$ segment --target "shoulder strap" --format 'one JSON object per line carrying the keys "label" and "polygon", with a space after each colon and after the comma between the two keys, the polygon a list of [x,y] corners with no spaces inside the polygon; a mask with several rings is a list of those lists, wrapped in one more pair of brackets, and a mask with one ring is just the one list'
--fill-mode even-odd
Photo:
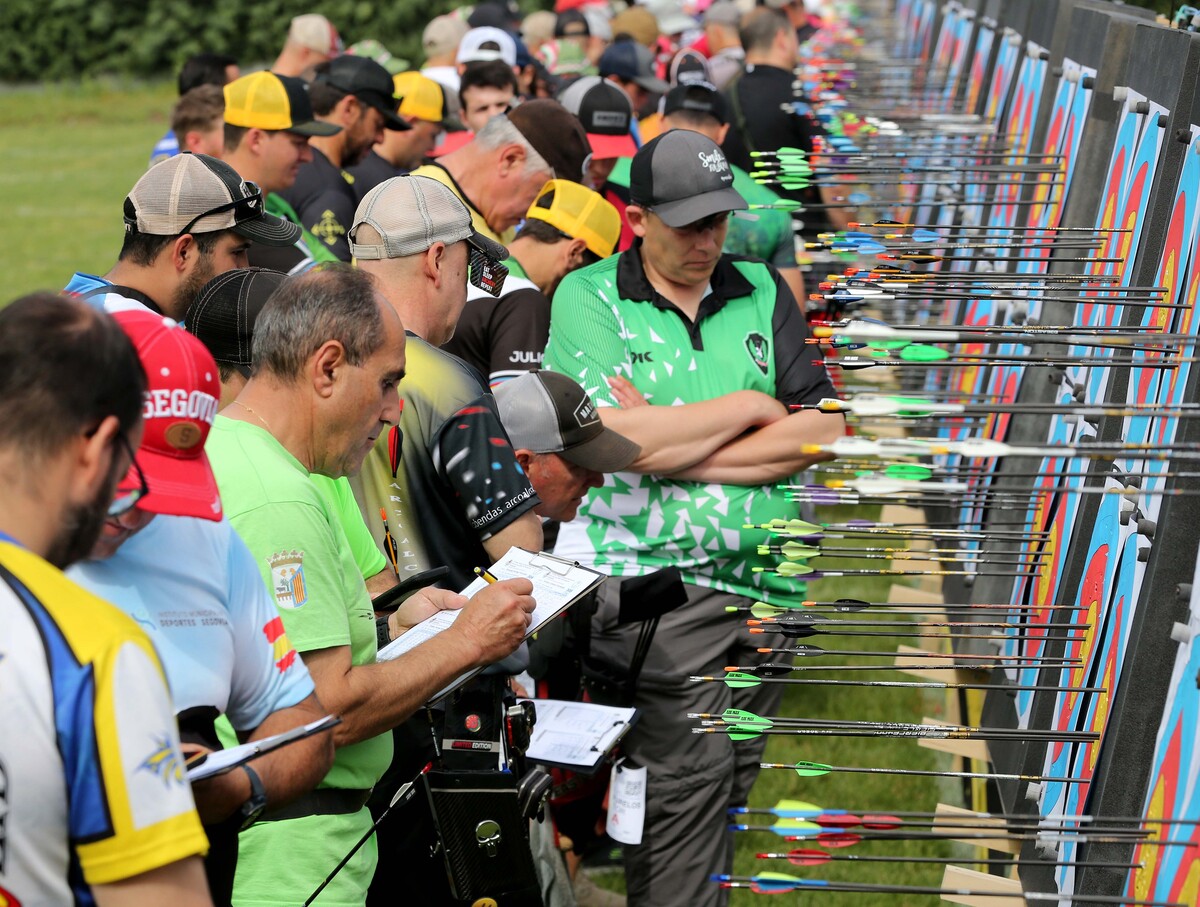
{"label": "shoulder strap", "polygon": [[77,294],[79,299],[88,299],[103,296],[113,292],[139,302],[155,313],[164,314],[158,304],[143,292],[127,286],[112,284],[105,284],[93,288],[87,291]]}
{"label": "shoulder strap", "polygon": [[741,79],[745,72],[744,66],[731,80],[728,85],[728,94],[733,114],[734,124],[742,140],[743,145],[749,154],[757,151],[750,133],[740,98],[740,89]]}

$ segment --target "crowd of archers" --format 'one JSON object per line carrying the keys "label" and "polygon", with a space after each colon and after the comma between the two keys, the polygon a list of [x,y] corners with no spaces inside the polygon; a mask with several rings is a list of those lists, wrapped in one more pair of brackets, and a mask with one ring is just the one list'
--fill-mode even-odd
{"label": "crowd of archers", "polygon": [[[0,309],[0,689],[0,903],[195,906],[326,905],[470,903],[452,864],[498,847],[535,874],[501,904],[718,905],[728,896],[708,879],[732,869],[724,832],[727,808],[746,803],[763,743],[689,733],[688,712],[720,713],[736,696],[724,684],[685,684],[686,677],[767,657],[729,611],[787,588],[784,578],[751,570],[759,535],[743,527],[799,515],[773,488],[815,462],[801,445],[830,443],[844,432],[842,417],[794,407],[835,396],[805,322],[796,233],[841,225],[837,213],[795,223],[784,202],[820,202],[821,189],[768,190],[747,177],[752,152],[812,145],[819,126],[783,108],[823,3],[653,0],[618,11],[605,2],[566,1],[526,16],[496,1],[438,16],[423,29],[424,65],[412,69],[371,39],[344,48],[335,24],[315,12],[281,24],[283,49],[270,68],[253,68],[215,48],[184,63],[170,126],[124,203],[121,254],[103,275],[76,272],[61,292],[30,294]],[[453,775],[436,742],[493,730],[487,708],[459,725],[455,697],[425,705],[463,673],[486,669],[460,695],[483,692],[507,716],[514,700],[544,696],[619,701],[640,711],[620,750],[646,773],[640,841],[622,848],[628,895],[599,890],[580,869],[584,854],[603,849],[609,769],[588,777],[557,770],[542,820],[477,828],[475,815],[436,815],[426,794],[394,800],[430,764]],[[525,642],[536,601],[529,578],[500,578],[467,597],[459,591],[512,548],[550,551],[609,577],[535,641]],[[197,781],[227,750],[319,722],[308,734]],[[377,651],[441,611],[458,612],[448,629],[390,661]],[[657,599],[672,601],[652,637],[623,616]],[[769,714],[780,687],[760,686],[736,702]],[[518,753],[489,767],[519,794]]]}

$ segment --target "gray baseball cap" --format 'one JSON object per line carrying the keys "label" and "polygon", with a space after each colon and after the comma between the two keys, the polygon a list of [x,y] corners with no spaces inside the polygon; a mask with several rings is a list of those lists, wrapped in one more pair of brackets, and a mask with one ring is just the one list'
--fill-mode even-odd
{"label": "gray baseball cap", "polygon": [[469,210],[448,187],[429,177],[406,175],[388,179],[371,190],[359,204],[349,236],[350,251],[358,260],[377,260],[402,257],[425,252],[437,241],[450,245],[463,240],[492,260],[499,262],[508,257],[507,248],[475,231]]}
{"label": "gray baseball cap", "polygon": [[733,187],[733,173],[720,147],[710,139],[696,132],[677,129],[660,135],[642,147],[631,162],[629,189],[632,204],[651,210],[669,227],[681,227],[718,213],[746,209],[747,202]]}
{"label": "gray baseball cap", "polygon": [[494,391],[502,423],[514,448],[523,448],[538,453],[557,453],[571,463],[602,473],[618,471],[627,468],[639,455],[641,448],[631,440],[603,425],[596,406],[582,387],[569,377],[551,371],[532,371],[502,383]]}

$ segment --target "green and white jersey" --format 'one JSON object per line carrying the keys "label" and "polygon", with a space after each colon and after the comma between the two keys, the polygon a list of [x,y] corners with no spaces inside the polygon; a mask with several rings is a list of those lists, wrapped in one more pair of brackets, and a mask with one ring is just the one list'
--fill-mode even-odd
{"label": "green and white jersey", "polygon": [[[616,405],[605,378],[615,374],[629,378],[653,405],[680,405],[711,399],[742,389],[757,389],[787,404],[807,403],[835,395],[815,346],[807,345],[808,327],[796,301],[774,268],[762,262],[722,255],[694,323],[653,288],[643,271],[640,242],[630,250],[567,276],[554,295],[545,367],[576,378],[600,406]],[[794,581],[750,571],[763,560],[755,552],[763,531],[742,529],[744,524],[798,516],[798,506],[773,485],[745,486],[690,482],[625,472],[606,476],[604,487],[592,491],[577,520],[563,525],[555,551],[616,575],[641,575],[668,566],[678,566],[687,582],[769,600],[771,593],[793,593]]]}

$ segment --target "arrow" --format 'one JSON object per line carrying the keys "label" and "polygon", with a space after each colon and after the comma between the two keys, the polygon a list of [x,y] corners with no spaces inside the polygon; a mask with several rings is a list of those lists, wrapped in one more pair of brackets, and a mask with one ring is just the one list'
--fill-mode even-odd
{"label": "arrow", "polygon": [[[1047,231],[1062,232],[1115,233],[1127,233],[1132,232],[1132,228],[1103,228],[1059,226],[1047,227],[1019,226],[989,227],[979,229],[1001,229],[1011,231],[1024,231],[1043,232]],[[846,226],[850,229],[896,228],[941,229],[944,225],[936,224],[922,224],[883,219],[872,222],[849,222]]]}
{"label": "arrow", "polygon": [[1013,445],[984,438],[974,438],[958,441],[930,438],[887,439],[872,441],[859,437],[843,437],[832,443],[823,445],[811,444],[801,445],[801,452],[807,455],[823,454],[864,456],[874,451],[883,456],[906,455],[938,456],[945,455],[988,459],[1008,456],[1043,457],[1075,459],[1112,459],[1121,457],[1160,461],[1166,461],[1175,458],[1200,459],[1200,451],[1173,446],[1167,448],[1133,444],[1074,446],[1067,445],[1051,446]]}
{"label": "arrow", "polygon": [[1193,404],[1164,405],[1150,404],[1133,407],[1110,407],[1081,404],[964,404],[929,401],[918,398],[867,394],[859,394],[849,399],[825,398],[814,404],[792,404],[791,409],[868,416],[899,416],[907,418],[934,416],[1002,414],[1002,413],[1122,417],[1150,416],[1161,418],[1184,418],[1200,414],[1200,408]]}
{"label": "arrow", "polygon": [[1022,690],[1051,692],[1105,693],[1108,689],[1103,687],[1063,686],[1032,684],[949,683],[930,681],[852,681],[825,679],[776,678],[760,678],[752,674],[740,672],[730,672],[723,677],[707,676],[690,676],[689,682],[721,682],[734,689],[751,687],[766,683],[832,686],[955,690],[965,689],[1013,692]]}
{"label": "arrow", "polygon": [[[1051,358],[1017,354],[1003,355],[958,353],[956,358],[936,358],[937,354],[928,354],[929,347],[907,347],[899,352],[899,358],[879,358],[868,356],[843,356],[823,360],[814,364],[837,367],[846,370],[858,370],[882,366],[901,367],[906,366],[975,368],[982,364],[999,363],[1024,363],[1033,366],[1059,368],[1078,366],[1097,367],[1096,358],[1061,356]],[[1134,368],[1168,370],[1176,368],[1180,364],[1190,364],[1196,361],[1195,357],[1172,357],[1170,362],[1141,359],[1107,359],[1103,361],[1103,368]]]}
{"label": "arrow", "polygon": [[1009,557],[990,557],[976,552],[952,549],[929,549],[913,550],[902,548],[881,548],[877,549],[848,547],[840,548],[825,546],[818,547],[800,544],[793,540],[780,545],[759,545],[756,552],[761,556],[780,555],[792,560],[814,559],[818,557],[878,560],[916,561],[973,564],[1026,565],[1045,556],[1039,553]]}
{"label": "arrow", "polygon": [[793,770],[802,778],[820,777],[832,773],[869,774],[922,777],[954,778],[958,779],[1027,782],[1055,782],[1069,784],[1078,784],[1087,783],[1088,779],[1064,776],[1031,775],[989,772],[943,771],[888,768],[838,766],[815,762],[801,761],[793,764],[777,763],[760,763],[760,769],[786,769]]}
{"label": "arrow", "polygon": [[[753,628],[764,627],[769,631],[787,634],[793,630],[803,630],[811,628],[836,630],[842,627],[877,627],[906,628],[1023,629],[1026,625],[1007,621],[937,621],[914,622],[902,621],[873,621],[836,619],[815,614],[797,614],[748,620],[747,625]],[[1038,629],[1086,629],[1092,625],[1069,622],[1038,623]]]}
{"label": "arrow", "polygon": [[734,740],[748,740],[761,735],[887,737],[918,739],[1039,740],[1062,742],[1093,742],[1102,736],[1095,732],[985,727],[970,727],[955,725],[932,725],[898,722],[872,722],[847,720],[763,718],[756,716],[730,721],[722,717],[700,713],[688,713],[688,718],[702,720],[702,726],[691,728],[694,734],[724,734]]}
{"label": "arrow", "polygon": [[1038,575],[1036,571],[949,571],[944,570],[928,571],[884,570],[845,570],[829,571],[817,570],[806,565],[790,561],[784,561],[772,567],[752,567],[752,573],[773,573],[785,577],[794,577],[803,576],[810,580],[856,576],[1034,576]]}
{"label": "arrow", "polygon": [[780,873],[762,873],[752,876],[739,876],[723,874],[712,875],[712,880],[720,883],[723,888],[745,887],[762,894],[773,894],[800,890],[813,891],[933,895],[956,897],[986,897],[990,900],[1008,899],[1018,904],[1033,901],[1060,903],[1064,901],[1126,905],[1130,907],[1188,907],[1180,902],[1129,899],[1123,896],[1085,895],[1033,892],[1008,895],[985,889],[953,888],[934,886],[899,886],[800,878]]}
{"label": "arrow", "polygon": [[[832,538],[844,538],[856,535],[901,535],[917,537],[935,537],[977,539],[995,538],[997,533],[990,529],[985,533],[981,531],[930,528],[887,522],[860,520],[838,523],[823,523],[817,524],[797,519],[786,520],[777,518],[767,523],[757,524],[743,524],[743,529],[760,529],[781,535],[796,537],[822,536]],[[845,436],[835,443],[838,449],[859,445],[873,445],[883,443],[853,436]],[[925,455],[926,447],[917,447],[910,451],[885,452],[878,455]],[[1028,533],[1001,530],[1000,534],[1022,537],[1048,534],[1036,532]],[[827,530],[851,534],[851,536],[833,534]],[[1028,525],[1026,523],[1001,525]],[[846,456],[855,456],[859,454],[851,453]]]}
{"label": "arrow", "polygon": [[[777,663],[765,662],[754,665],[738,666],[727,666],[723,669],[727,672],[749,673],[761,677],[776,677],[794,672],[815,671],[828,671],[832,672],[853,671],[910,671],[913,665],[795,665],[788,663]],[[948,670],[973,672],[988,671],[1001,667],[1022,667],[1021,663],[1005,662],[984,664],[958,663],[931,665],[919,667],[922,672]],[[903,658],[911,657],[912,653],[904,653]],[[965,655],[961,657],[974,658],[978,657],[973,655]],[[1057,660],[1052,659],[1044,663],[1052,663]],[[887,653],[872,653],[880,656]],[[928,657],[940,657],[932,655]]]}
{"label": "arrow", "polygon": [[[786,859],[796,866],[814,866],[832,862],[906,863],[947,865],[964,862],[961,858],[950,857],[895,855],[834,855],[822,850],[794,849],[785,853],[756,853],[756,859]],[[1021,857],[1020,866],[1074,867],[1079,868],[1089,867],[1100,868],[1133,869],[1142,868],[1144,864],[1097,861],[1060,861],[1036,859],[1028,859]],[[1010,867],[1017,864],[1010,858],[981,859],[973,857],[968,861],[973,864],[983,864]]]}

